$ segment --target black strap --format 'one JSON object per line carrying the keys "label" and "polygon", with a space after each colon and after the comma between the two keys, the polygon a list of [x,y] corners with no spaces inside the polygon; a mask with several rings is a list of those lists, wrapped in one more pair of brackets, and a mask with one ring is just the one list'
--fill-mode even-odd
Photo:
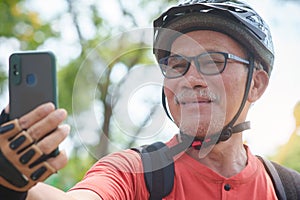
{"label": "black strap", "polygon": [[285,190],[286,195],[288,200],[300,200],[300,174],[296,171],[282,166],[276,163],[272,162],[273,165],[277,171],[282,182]]}
{"label": "black strap", "polygon": [[[279,200],[284,199],[283,194],[286,196],[285,199],[290,200],[300,200],[300,173],[294,170],[287,168],[276,163],[263,158],[259,156],[257,156],[262,162],[264,165],[273,182],[274,186],[276,190],[276,194],[277,194]],[[281,193],[280,196],[277,193]]]}
{"label": "black strap", "polygon": [[265,168],[268,173],[269,174],[274,186],[276,194],[279,200],[287,200],[286,194],[281,180],[277,171],[273,165],[269,160],[262,158],[264,157],[257,156],[261,161],[263,163]]}
{"label": "black strap", "polygon": [[173,188],[175,172],[174,167],[174,162],[172,157],[170,157],[168,153],[169,149],[163,142],[157,142],[150,145],[145,146],[141,149],[132,149],[140,153],[142,160],[144,171],[144,177],[147,188],[150,194],[149,200],[160,200],[171,192]]}

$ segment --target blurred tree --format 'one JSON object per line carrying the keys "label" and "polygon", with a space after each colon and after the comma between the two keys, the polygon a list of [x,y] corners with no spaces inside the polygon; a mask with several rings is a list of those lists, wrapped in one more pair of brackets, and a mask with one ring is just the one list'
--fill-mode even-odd
{"label": "blurred tree", "polygon": [[273,160],[283,165],[294,169],[300,172],[300,161],[299,163],[300,157],[300,147],[299,149],[300,141],[300,102],[298,102],[295,107],[294,109],[295,125],[295,129],[291,136],[289,140],[285,145],[280,148],[278,153],[274,156]]}
{"label": "blurred tree", "polygon": [[20,49],[22,50],[35,49],[42,44],[48,38],[52,37],[56,37],[60,34],[54,31],[51,27],[50,22],[44,22],[40,20],[38,13],[27,9],[24,6],[25,0],[4,0],[0,2],[0,15],[1,19],[0,30],[0,35],[2,40],[13,38],[17,39],[20,43]]}
{"label": "blurred tree", "polygon": [[[18,43],[19,49],[20,50],[36,49],[38,46],[42,45],[47,38],[58,37],[59,33],[54,31],[51,27],[50,23],[41,21],[39,17],[38,13],[27,9],[24,6],[25,0],[2,0],[0,3],[0,17],[1,21],[0,28],[0,40],[2,48],[0,49],[5,49],[7,43]],[[7,79],[7,69],[6,62],[0,60],[0,85],[3,86],[3,82]],[[0,53],[3,54],[3,52]]]}

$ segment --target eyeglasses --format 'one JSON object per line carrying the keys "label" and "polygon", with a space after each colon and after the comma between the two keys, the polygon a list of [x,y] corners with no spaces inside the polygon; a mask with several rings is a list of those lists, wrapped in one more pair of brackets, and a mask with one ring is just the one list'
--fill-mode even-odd
{"label": "eyeglasses", "polygon": [[179,55],[173,55],[162,58],[158,61],[160,67],[163,74],[166,78],[177,78],[185,75],[189,69],[192,61],[194,61],[196,67],[198,72],[207,75],[212,75],[221,74],[224,70],[226,66],[228,59],[236,61],[248,65],[249,61],[232,54],[223,52],[206,52],[196,56],[190,57]]}

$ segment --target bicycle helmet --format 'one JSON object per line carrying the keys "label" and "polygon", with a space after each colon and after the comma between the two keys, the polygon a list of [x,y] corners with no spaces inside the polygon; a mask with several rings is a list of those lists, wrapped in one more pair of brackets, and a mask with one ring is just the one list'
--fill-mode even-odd
{"label": "bicycle helmet", "polygon": [[[153,52],[158,60],[167,55],[172,43],[179,35],[174,32],[186,33],[195,30],[211,30],[221,32],[230,36],[244,46],[250,53],[254,55],[255,61],[260,62],[266,72],[270,75],[273,67],[274,59],[274,50],[270,31],[268,26],[262,18],[249,6],[247,4],[237,0],[189,0],[169,9],[158,17],[154,22],[154,39]],[[172,30],[173,32],[167,31]]]}

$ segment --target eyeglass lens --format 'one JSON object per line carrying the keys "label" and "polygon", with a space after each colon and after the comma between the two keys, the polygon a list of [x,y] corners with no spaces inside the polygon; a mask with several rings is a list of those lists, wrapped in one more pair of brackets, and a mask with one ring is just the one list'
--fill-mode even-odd
{"label": "eyeglass lens", "polygon": [[206,75],[212,75],[222,73],[226,64],[226,59],[225,55],[219,52],[209,52],[211,53],[206,53],[193,57],[187,57],[179,55],[173,55],[162,58],[159,62],[161,68],[163,73],[166,77],[173,78],[183,76],[188,70],[190,66],[192,61],[194,61],[194,63],[198,71]]}

